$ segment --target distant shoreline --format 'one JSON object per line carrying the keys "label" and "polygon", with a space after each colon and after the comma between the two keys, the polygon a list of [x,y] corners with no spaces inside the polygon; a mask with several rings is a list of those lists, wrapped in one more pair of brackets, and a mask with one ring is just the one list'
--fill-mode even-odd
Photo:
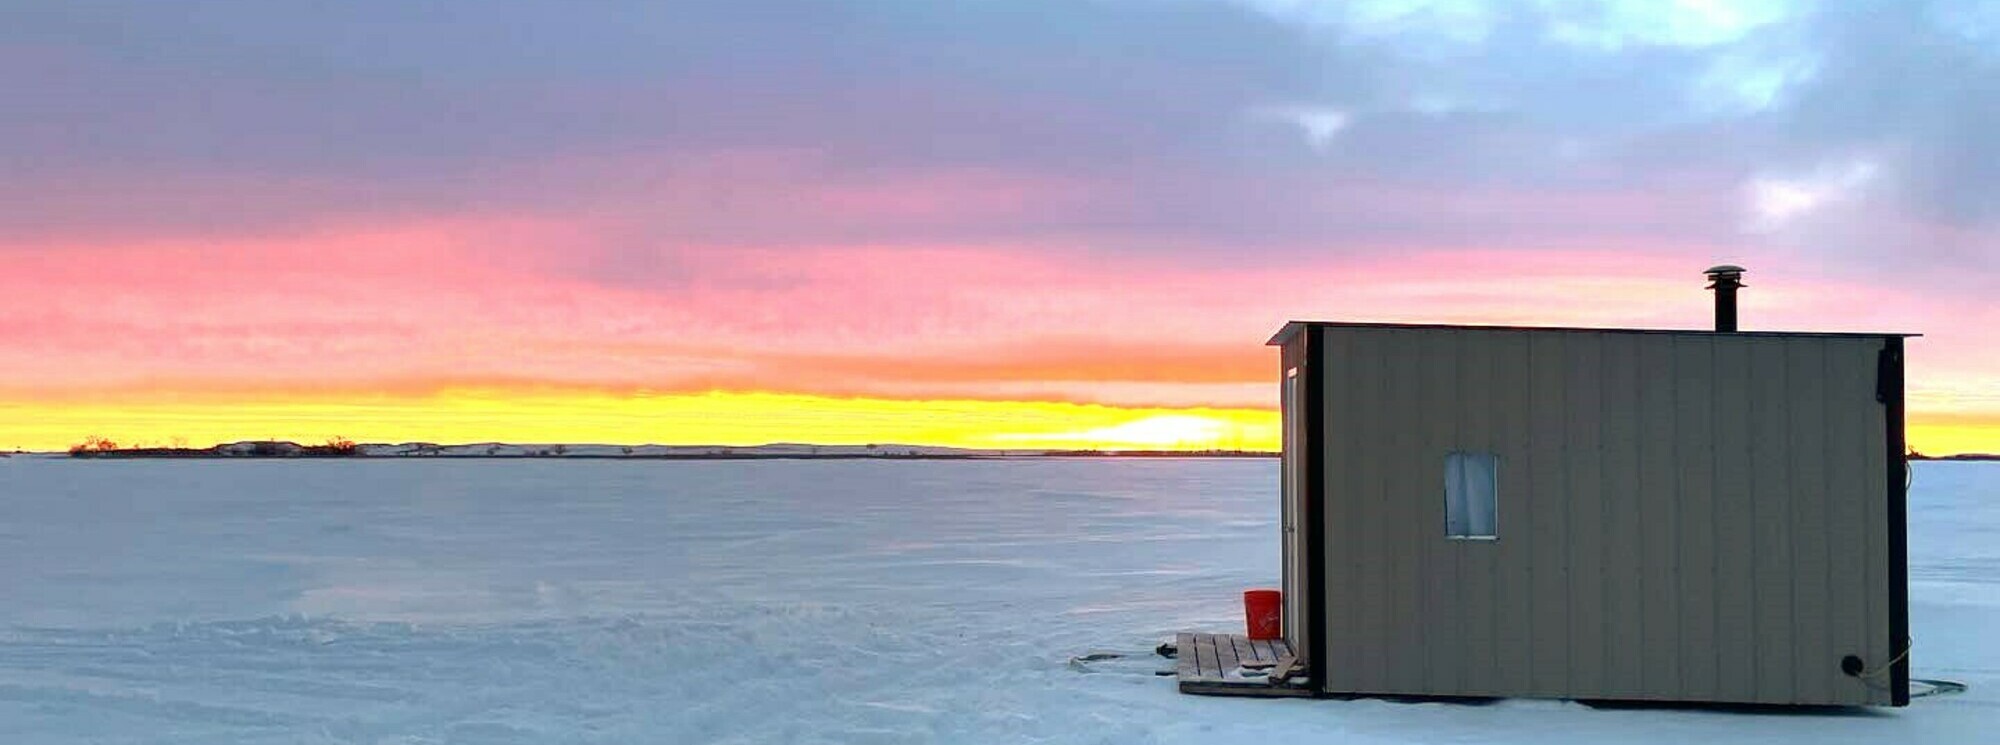
{"label": "distant shoreline", "polygon": [[[1212,449],[1208,450],[978,449],[890,444],[864,445],[818,445],[783,443],[750,446],[543,444],[477,443],[452,445],[426,443],[301,445],[284,441],[248,441],[201,448],[176,447],[84,448],[44,453],[20,452],[0,454],[58,456],[93,459],[501,459],[664,460],[996,460],[1032,458],[1139,458],[1274,459],[1282,455],[1274,451]],[[1909,461],[1948,462],[2000,462],[2000,453],[1966,453],[1940,456],[1911,453]]]}
{"label": "distant shoreline", "polygon": [[207,453],[186,454],[134,453],[119,452],[69,456],[59,453],[21,453],[85,459],[132,460],[160,459],[165,460],[514,460],[532,459],[553,460],[914,460],[995,460],[1116,458],[1191,459],[1278,459],[1282,454],[1273,452],[1244,452],[1240,453],[1153,451],[1108,451],[1091,453],[1030,451],[1004,454],[887,454],[873,455],[851,454],[741,454],[719,455],[696,454],[652,455],[552,455],[546,454],[421,456],[413,455],[360,455],[350,456],[302,455],[223,455]]}
{"label": "distant shoreline", "polygon": [[1125,458],[1170,459],[1278,459],[1282,454],[1273,452],[1131,451],[1074,452],[1026,452],[995,454],[770,454],[749,453],[729,454],[585,455],[524,454],[402,455],[237,455],[202,452],[174,453],[112,451],[93,454],[19,453],[91,460],[428,460],[615,460],[638,461],[765,460],[991,460]]}

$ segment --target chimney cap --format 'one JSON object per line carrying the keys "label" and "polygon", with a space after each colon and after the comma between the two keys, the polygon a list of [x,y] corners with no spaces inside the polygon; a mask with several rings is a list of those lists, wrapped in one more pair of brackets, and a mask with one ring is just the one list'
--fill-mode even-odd
{"label": "chimney cap", "polygon": [[1704,274],[1712,277],[1720,275],[1739,275],[1748,271],[1742,267],[1734,265],[1725,264],[1715,266],[1706,270]]}

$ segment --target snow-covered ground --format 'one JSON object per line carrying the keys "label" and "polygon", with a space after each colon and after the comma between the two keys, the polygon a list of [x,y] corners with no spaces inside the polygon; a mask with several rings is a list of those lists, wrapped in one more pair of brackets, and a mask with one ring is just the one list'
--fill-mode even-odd
{"label": "snow-covered ground", "polygon": [[19,457],[0,460],[0,743],[57,743],[1496,742],[1976,742],[2000,736],[2000,464],[1919,464],[1912,501],[1911,562],[1916,675],[1969,681],[1970,693],[1922,699],[1908,709],[1778,714],[1696,710],[1603,710],[1559,702],[1511,701],[1486,706],[1184,697],[1142,665],[1084,674],[1065,665],[1066,655],[1097,649],[1142,650],[1174,630],[1239,628],[1238,590],[1276,582],[1276,462],[1264,460],[788,461],[729,462],[485,460],[78,461]]}
{"label": "snow-covered ground", "polygon": [[[1032,454],[1026,451],[1016,451],[896,444],[846,445],[816,445],[789,443],[774,443],[750,446],[684,445],[529,444],[492,442],[450,445],[408,442],[404,443],[369,443],[360,445],[361,452],[367,456],[452,457],[484,456],[489,457],[652,457],[736,455],[741,456],[842,456],[863,457],[942,455],[1022,456]],[[257,442],[241,442],[217,446],[224,452],[234,454],[249,453]]]}

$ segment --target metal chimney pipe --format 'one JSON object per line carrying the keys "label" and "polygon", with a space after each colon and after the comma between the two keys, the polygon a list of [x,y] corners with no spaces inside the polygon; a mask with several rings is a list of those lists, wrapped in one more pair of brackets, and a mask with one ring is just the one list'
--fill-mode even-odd
{"label": "metal chimney pipe", "polygon": [[1737,290],[1745,286],[1740,279],[1746,270],[1739,266],[1731,265],[1719,265],[1706,270],[1705,274],[1711,282],[1707,288],[1714,291],[1715,332],[1738,332]]}

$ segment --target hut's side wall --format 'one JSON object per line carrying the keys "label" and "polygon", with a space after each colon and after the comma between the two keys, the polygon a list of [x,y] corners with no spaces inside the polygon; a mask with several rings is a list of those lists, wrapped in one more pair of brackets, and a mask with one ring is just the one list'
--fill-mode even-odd
{"label": "hut's side wall", "polygon": [[[1884,407],[1876,398],[1881,339],[1515,330],[1327,328],[1314,360],[1323,375],[1326,612],[1317,642],[1325,645],[1326,669],[1318,672],[1328,692],[1836,704],[1891,704],[1888,676],[1865,681],[1841,673],[1841,658],[1856,654],[1873,670],[1897,656],[1892,646]],[[1498,455],[1498,540],[1453,540],[1445,537],[1444,462],[1453,449]]]}

